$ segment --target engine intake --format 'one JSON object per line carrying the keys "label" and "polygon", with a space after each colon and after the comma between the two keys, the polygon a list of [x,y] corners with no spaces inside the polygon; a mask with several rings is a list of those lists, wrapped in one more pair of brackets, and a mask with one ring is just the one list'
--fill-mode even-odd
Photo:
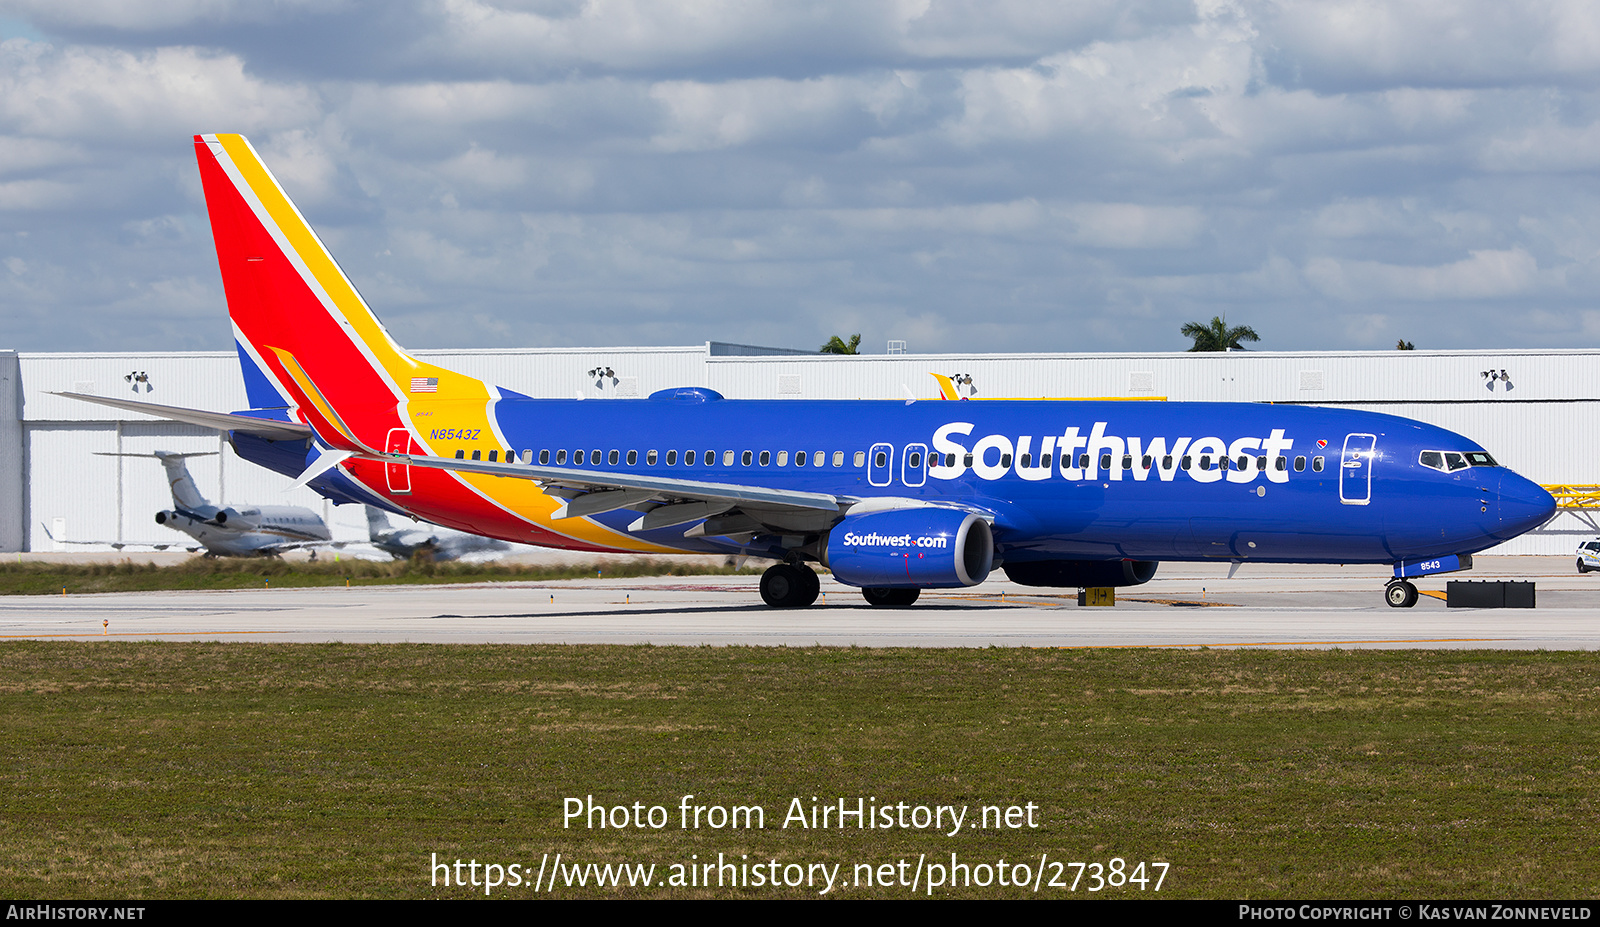
{"label": "engine intake", "polygon": [[986,579],[994,562],[994,543],[989,524],[979,516],[959,510],[927,507],[867,513],[848,517],[829,531],[824,548],[824,563],[841,582],[860,587],[889,588],[944,588],[976,585]]}

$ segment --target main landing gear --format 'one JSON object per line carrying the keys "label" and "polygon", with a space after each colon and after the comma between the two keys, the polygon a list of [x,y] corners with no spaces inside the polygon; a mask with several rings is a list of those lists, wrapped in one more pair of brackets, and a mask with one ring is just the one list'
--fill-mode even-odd
{"label": "main landing gear", "polygon": [[1385,590],[1385,600],[1390,607],[1405,608],[1413,607],[1419,599],[1419,593],[1415,586],[1408,581],[1402,580],[1390,581]]}
{"label": "main landing gear", "polygon": [[867,602],[874,607],[904,607],[909,606],[916,602],[920,594],[920,588],[887,588],[867,587],[862,589],[862,593]]}
{"label": "main landing gear", "polygon": [[[820,582],[815,572],[801,564],[779,563],[763,572],[760,584],[761,596],[766,604],[775,608],[796,608],[809,606],[816,601],[820,593]],[[920,588],[878,588],[868,587],[861,590],[866,602],[875,607],[906,607],[916,602],[920,594]]]}
{"label": "main landing gear", "polygon": [[765,603],[774,608],[792,608],[808,606],[815,602],[820,592],[820,582],[815,572],[802,565],[781,563],[771,567],[764,572],[760,584],[760,592]]}

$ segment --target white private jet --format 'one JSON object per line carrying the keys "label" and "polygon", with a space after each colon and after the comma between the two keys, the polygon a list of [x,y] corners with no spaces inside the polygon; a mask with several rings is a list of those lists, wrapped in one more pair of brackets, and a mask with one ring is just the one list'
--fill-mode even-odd
{"label": "white private jet", "polygon": [[[208,502],[198,489],[185,464],[185,458],[211,455],[217,452],[183,453],[157,451],[151,454],[104,453],[97,456],[156,458],[165,466],[173,498],[173,508],[155,513],[155,523],[190,535],[210,556],[271,556],[293,549],[329,545],[332,536],[322,518],[310,509],[296,506],[271,506],[219,507]],[[104,541],[65,541],[54,537],[46,527],[46,535],[63,543],[107,544],[119,549],[129,544]],[[154,542],[147,545],[160,549],[175,545]]]}

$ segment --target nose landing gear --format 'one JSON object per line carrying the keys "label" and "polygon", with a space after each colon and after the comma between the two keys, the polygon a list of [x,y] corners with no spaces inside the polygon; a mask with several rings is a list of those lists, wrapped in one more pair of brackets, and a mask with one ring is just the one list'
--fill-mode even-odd
{"label": "nose landing gear", "polygon": [[1391,581],[1387,586],[1384,593],[1386,602],[1390,607],[1403,608],[1409,608],[1415,605],[1419,597],[1418,591],[1414,585],[1408,581],[1402,580]]}

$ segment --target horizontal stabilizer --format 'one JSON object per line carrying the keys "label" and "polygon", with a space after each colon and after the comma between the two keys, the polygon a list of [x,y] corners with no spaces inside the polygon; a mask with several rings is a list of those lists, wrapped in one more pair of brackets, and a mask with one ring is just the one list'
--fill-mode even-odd
{"label": "horizontal stabilizer", "polygon": [[224,431],[237,431],[273,440],[303,440],[312,437],[311,429],[304,424],[269,420],[242,415],[205,411],[120,399],[116,399],[73,392],[52,392],[51,394],[145,414],[162,419],[187,423]]}
{"label": "horizontal stabilizer", "polygon": [[313,464],[304,471],[286,491],[287,492],[300,488],[353,456],[355,452],[346,450],[331,450],[323,452]]}

